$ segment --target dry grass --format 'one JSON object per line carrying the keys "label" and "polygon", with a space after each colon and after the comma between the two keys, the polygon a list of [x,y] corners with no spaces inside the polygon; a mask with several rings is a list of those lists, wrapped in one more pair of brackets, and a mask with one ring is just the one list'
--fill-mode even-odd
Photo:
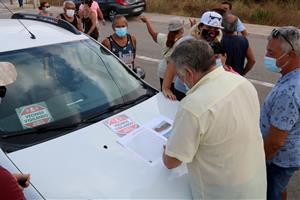
{"label": "dry grass", "polygon": [[[234,0],[233,3],[233,13],[240,17],[242,21],[249,23],[258,24],[278,26],[291,25],[295,26],[300,28],[300,0]],[[223,0],[155,0],[147,0],[147,11],[152,12],[170,14],[185,16],[199,17],[203,12],[213,8],[217,8]]]}

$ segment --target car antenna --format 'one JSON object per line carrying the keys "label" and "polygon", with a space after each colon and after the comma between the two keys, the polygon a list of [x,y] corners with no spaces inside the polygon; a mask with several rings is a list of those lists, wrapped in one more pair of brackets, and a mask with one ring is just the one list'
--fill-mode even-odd
{"label": "car antenna", "polygon": [[[31,36],[30,38],[32,39],[36,39],[35,35],[31,32],[30,31],[23,23],[20,19],[17,19],[20,24],[24,27]],[[1,3],[10,13],[15,14],[1,1],[3,0],[0,0]]]}

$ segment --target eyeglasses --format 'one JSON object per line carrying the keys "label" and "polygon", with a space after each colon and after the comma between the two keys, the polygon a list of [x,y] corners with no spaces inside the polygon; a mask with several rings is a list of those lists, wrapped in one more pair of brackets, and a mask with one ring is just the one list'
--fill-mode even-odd
{"label": "eyeglasses", "polygon": [[292,44],[283,33],[282,33],[277,29],[273,29],[271,33],[271,36],[274,38],[276,38],[280,36],[291,46],[292,50],[294,50],[294,46]]}

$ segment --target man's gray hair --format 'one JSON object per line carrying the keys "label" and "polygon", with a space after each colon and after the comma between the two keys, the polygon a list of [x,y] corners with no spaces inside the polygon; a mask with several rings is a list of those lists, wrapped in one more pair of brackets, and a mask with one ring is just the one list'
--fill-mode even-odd
{"label": "man's gray hair", "polygon": [[179,44],[175,49],[171,55],[171,61],[172,59],[175,64],[176,69],[181,69],[185,67],[189,67],[197,72],[205,72],[209,70],[211,66],[215,64],[215,61],[213,49],[211,47],[206,41],[202,40],[198,40],[190,39],[192,40],[187,40]]}
{"label": "man's gray hair", "polygon": [[[285,53],[289,52],[292,48],[293,45],[293,47],[297,56],[300,57],[300,33],[298,29],[296,27],[292,26],[286,26],[275,29],[274,29],[268,38],[269,41],[275,38],[279,40],[281,43],[281,48]],[[277,34],[275,33],[278,32]],[[290,42],[291,44],[288,43]]]}
{"label": "man's gray hair", "polygon": [[67,4],[71,4],[75,6],[75,3],[71,0],[66,0],[68,1],[64,1],[63,4],[63,8],[65,8]]}

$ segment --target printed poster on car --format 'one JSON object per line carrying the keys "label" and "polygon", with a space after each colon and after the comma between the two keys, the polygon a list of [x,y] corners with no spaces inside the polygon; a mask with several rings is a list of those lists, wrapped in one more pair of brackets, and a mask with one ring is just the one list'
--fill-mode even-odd
{"label": "printed poster on car", "polygon": [[38,103],[17,108],[16,107],[16,112],[23,127],[25,129],[31,128],[45,124],[47,124],[54,120],[53,119],[51,115],[45,102],[40,102]]}
{"label": "printed poster on car", "polygon": [[130,133],[136,130],[140,127],[137,123],[132,120],[126,115],[122,114],[111,118],[105,121],[104,124],[108,127],[114,132],[120,135],[125,135]]}

